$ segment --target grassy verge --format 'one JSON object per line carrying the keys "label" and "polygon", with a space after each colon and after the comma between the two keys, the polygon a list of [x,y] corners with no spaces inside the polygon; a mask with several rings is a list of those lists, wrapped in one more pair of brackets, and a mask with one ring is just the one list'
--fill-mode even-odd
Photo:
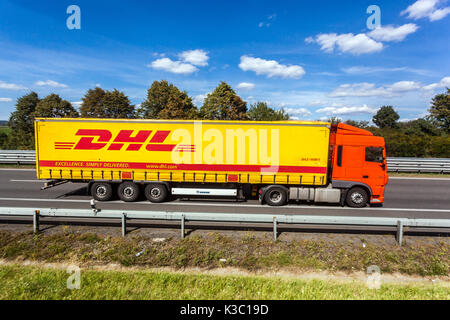
{"label": "grassy verge", "polygon": [[36,169],[36,165],[31,165],[25,164],[21,165],[13,164],[0,164],[0,168],[4,168],[21,169]]}
{"label": "grassy verge", "polygon": [[242,238],[232,238],[213,233],[203,237],[193,235],[183,240],[175,239],[168,239],[162,242],[155,242],[150,238],[139,236],[123,238],[84,233],[72,233],[67,226],[64,233],[50,234],[41,234],[0,232],[0,258],[9,261],[19,261],[28,260],[46,262],[66,262],[75,263],[81,266],[115,264],[148,268],[169,267],[177,269],[190,268],[202,268],[207,269],[229,267],[252,271],[280,269],[294,271],[340,271],[349,272],[360,271],[365,272],[370,265],[377,265],[383,273],[397,273],[425,276],[449,276],[449,244],[445,239],[428,244],[422,243],[406,244],[401,247],[393,245],[351,243],[319,240],[279,241],[274,243],[271,238],[257,238],[251,233]]}
{"label": "grassy verge", "polygon": [[389,175],[391,177],[411,177],[430,178],[450,178],[450,174],[446,174],[430,173],[400,173],[390,172]]}
{"label": "grassy verge", "polygon": [[365,283],[354,281],[345,283],[333,281],[313,280],[301,280],[281,278],[268,278],[252,276],[216,276],[143,271],[126,272],[114,271],[100,271],[86,270],[81,272],[80,290],[67,290],[67,281],[68,275],[65,270],[45,269],[34,267],[10,266],[1,266],[0,271],[0,299],[159,299],[170,300],[177,299],[278,299],[286,300],[295,299],[449,299],[448,287],[442,284],[383,284],[380,289],[370,289]]}
{"label": "grassy verge", "polygon": [[12,131],[11,130],[8,126],[0,126],[0,133],[4,132],[4,133],[8,134]]}

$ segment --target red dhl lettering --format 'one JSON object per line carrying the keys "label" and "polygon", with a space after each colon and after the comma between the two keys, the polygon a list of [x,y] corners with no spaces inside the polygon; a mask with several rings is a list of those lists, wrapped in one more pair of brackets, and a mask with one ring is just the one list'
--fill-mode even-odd
{"label": "red dhl lettering", "polygon": [[[113,139],[113,135],[109,130],[101,129],[79,129],[75,135],[80,137],[77,143],[71,142],[55,142],[55,149],[60,150],[100,150],[105,148],[109,151],[119,151],[123,150],[130,151],[140,151],[144,145],[146,150],[151,151],[170,152],[175,150],[177,152],[195,152],[195,146],[181,146],[176,149],[176,144],[165,144],[166,139],[170,135],[171,131],[159,130],[152,135],[152,130],[141,130],[137,131],[133,130],[121,130]],[[146,143],[150,137],[151,137],[150,141]]]}

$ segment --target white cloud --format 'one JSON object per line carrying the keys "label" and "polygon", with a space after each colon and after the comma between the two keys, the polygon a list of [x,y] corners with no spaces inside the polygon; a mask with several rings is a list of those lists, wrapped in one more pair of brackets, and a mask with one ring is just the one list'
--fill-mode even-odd
{"label": "white cloud", "polygon": [[26,87],[19,85],[11,83],[7,83],[2,81],[0,81],[0,89],[15,90],[23,90],[27,89]]}
{"label": "white cloud", "polygon": [[393,68],[385,67],[375,67],[357,66],[353,66],[355,67],[342,68],[342,72],[343,71],[348,74],[367,74],[385,72],[407,72],[422,75],[429,75],[430,73],[429,71],[422,69],[417,69],[406,67],[391,67]]}
{"label": "white cloud", "polygon": [[369,83],[343,84],[328,95],[331,97],[347,97],[351,96],[358,97],[381,96],[392,96],[404,92],[416,90],[420,88],[420,83],[413,81],[400,81],[391,85],[376,87],[374,83]]}
{"label": "white cloud", "polygon": [[311,101],[307,103],[310,106],[322,106],[328,103],[326,102],[328,101],[320,100],[313,100],[315,101]]}
{"label": "white cloud", "polygon": [[430,21],[435,21],[440,20],[446,16],[450,13],[450,7],[445,7],[447,8],[439,9],[437,10],[432,13],[431,13],[429,17]]}
{"label": "white cloud", "polygon": [[76,107],[80,107],[82,103],[82,101],[73,101],[75,102],[71,102],[72,105]]}
{"label": "white cloud", "polygon": [[179,56],[184,62],[189,63],[196,66],[207,66],[208,64],[209,57],[208,56],[208,52],[204,51],[205,50],[195,49],[197,50],[193,50],[185,51],[179,54]]}
{"label": "white cloud", "polygon": [[12,102],[12,99],[10,98],[0,98],[0,102]]}
{"label": "white cloud", "polygon": [[322,50],[329,53],[334,52],[335,48],[340,51],[344,53],[350,53],[356,55],[371,53],[381,51],[383,48],[383,44],[374,40],[370,38],[365,34],[360,34],[354,35],[353,33],[343,34],[339,35],[335,33],[330,33],[328,34],[320,34],[316,36],[315,40],[310,37],[305,39],[305,41],[310,43],[315,42],[320,45]]}
{"label": "white cloud", "polygon": [[450,77],[445,77],[438,83],[434,83],[423,87],[424,90],[434,90],[438,88],[450,88]]}
{"label": "white cloud", "polygon": [[310,116],[311,114],[311,112],[305,108],[284,108],[284,111],[290,115],[295,116],[303,116],[301,117]]}
{"label": "white cloud", "polygon": [[440,8],[436,8],[437,4],[443,1],[437,0],[418,0],[403,11],[402,10],[401,15],[407,14],[409,18],[415,19],[415,20],[428,17],[429,21],[435,21],[439,20],[443,18],[450,13],[450,7]]}
{"label": "white cloud", "polygon": [[338,104],[334,104],[331,106],[316,110],[317,113],[325,113],[329,115],[340,115],[361,114],[373,114],[378,110],[369,107],[365,104],[361,106],[354,106],[350,107],[344,106]]}
{"label": "white cloud", "polygon": [[199,106],[203,104],[204,100],[206,97],[206,95],[198,95],[193,98],[193,103],[197,106]]}
{"label": "white cloud", "polygon": [[46,81],[37,81],[35,84],[35,85],[40,86],[45,86],[56,87],[67,88],[68,86],[64,84],[56,82],[57,81],[48,80]]}
{"label": "white cloud", "polygon": [[394,27],[390,25],[384,26],[380,26],[367,34],[374,39],[380,41],[387,41],[385,42],[394,41],[403,41],[406,37],[408,35],[417,31],[419,27],[413,23],[409,23],[398,27]]}
{"label": "white cloud", "polygon": [[199,70],[197,68],[191,64],[187,63],[183,63],[179,61],[174,61],[168,58],[162,58],[154,61],[149,65],[152,68],[157,70],[161,70],[169,72],[176,74],[185,74],[185,75],[193,73]]}
{"label": "white cloud", "polygon": [[266,60],[259,58],[255,58],[247,56],[241,56],[241,61],[239,67],[244,71],[254,71],[257,75],[261,75],[265,74],[269,77],[296,78],[300,78],[306,73],[304,69],[300,66],[296,65],[283,65],[274,60]]}
{"label": "white cloud", "polygon": [[237,86],[238,89],[249,90],[250,90],[254,89],[255,85],[256,84],[251,83],[244,82],[240,83]]}
{"label": "white cloud", "polygon": [[419,83],[414,81],[399,81],[387,87],[387,90],[394,92],[405,92],[419,89],[421,87]]}
{"label": "white cloud", "polygon": [[[261,28],[265,26],[265,27],[269,27],[273,24],[269,22],[260,22],[258,25],[259,28]],[[267,21],[272,21],[276,19],[277,14],[273,14],[267,17]]]}

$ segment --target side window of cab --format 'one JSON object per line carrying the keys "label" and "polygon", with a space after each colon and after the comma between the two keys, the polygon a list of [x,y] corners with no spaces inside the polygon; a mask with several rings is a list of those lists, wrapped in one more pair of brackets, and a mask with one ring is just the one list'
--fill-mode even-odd
{"label": "side window of cab", "polygon": [[384,163],[383,150],[383,148],[381,147],[366,147],[365,152],[365,161],[369,162],[373,162]]}

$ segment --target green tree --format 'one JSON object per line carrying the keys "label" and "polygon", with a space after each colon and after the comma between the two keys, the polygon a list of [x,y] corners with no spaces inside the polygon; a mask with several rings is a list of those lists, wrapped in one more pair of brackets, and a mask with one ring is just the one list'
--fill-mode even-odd
{"label": "green tree", "polygon": [[34,149],[34,116],[36,108],[40,100],[37,93],[32,92],[19,98],[16,104],[16,109],[10,116],[8,124],[11,129],[8,145],[9,149],[20,149],[18,150]]}
{"label": "green tree", "polygon": [[59,95],[55,94],[51,94],[46,97],[40,100],[36,107],[34,114],[35,118],[39,117],[56,118],[64,118],[66,117],[71,118],[80,117],[77,111],[72,105],[69,101],[62,99]]}
{"label": "green tree", "polygon": [[289,120],[289,116],[283,109],[279,110],[275,110],[271,108],[264,102],[258,102],[251,105],[249,110],[247,114],[249,120],[256,121],[274,121]]}
{"label": "green tree", "polygon": [[247,120],[247,109],[246,102],[242,100],[228,84],[224,82],[221,82],[212,93],[208,94],[204,101],[203,105],[200,110],[201,117],[209,120]]}
{"label": "green tree", "polygon": [[438,128],[434,125],[432,121],[425,119],[421,118],[419,119],[414,120],[401,124],[401,128],[405,133],[409,135],[432,136],[436,136],[440,134]]}
{"label": "green tree", "polygon": [[106,117],[104,102],[105,91],[101,88],[97,87],[94,89],[89,89],[88,91],[82,99],[82,103],[80,109],[81,117],[86,118],[102,118]]}
{"label": "green tree", "polygon": [[380,128],[394,128],[397,126],[397,122],[400,117],[396,111],[394,110],[392,106],[382,106],[374,116],[373,118],[373,122]]}
{"label": "green tree", "polygon": [[0,132],[0,149],[4,149],[3,150],[8,148],[8,136],[5,132],[1,131]]}
{"label": "green tree", "polygon": [[107,118],[122,118],[129,119],[135,117],[135,106],[131,104],[130,100],[124,93],[115,89],[112,91],[106,91],[103,98],[104,112],[105,112],[104,117]]}
{"label": "green tree", "polygon": [[182,91],[172,84],[164,80],[160,81],[154,81],[147,92],[147,98],[141,105],[137,113],[140,118],[151,119],[193,119],[198,118],[197,109],[188,95],[186,91]]}
{"label": "green tree", "polygon": [[131,103],[128,97],[122,92],[115,89],[112,91],[106,91],[98,87],[94,89],[89,89],[82,100],[82,104],[80,108],[81,116],[87,118],[135,118],[135,107]]}
{"label": "green tree", "polygon": [[364,129],[368,129],[370,127],[369,122],[370,121],[362,121],[348,120],[344,123],[358,128]]}
{"label": "green tree", "polygon": [[432,104],[429,110],[431,119],[436,122],[436,124],[446,132],[449,133],[450,131],[450,89],[447,87],[447,93],[439,94],[435,96],[432,100]]}
{"label": "green tree", "polygon": [[329,122],[332,124],[338,124],[342,122],[342,119],[337,117],[333,117],[335,116],[331,117],[328,119],[328,123]]}

